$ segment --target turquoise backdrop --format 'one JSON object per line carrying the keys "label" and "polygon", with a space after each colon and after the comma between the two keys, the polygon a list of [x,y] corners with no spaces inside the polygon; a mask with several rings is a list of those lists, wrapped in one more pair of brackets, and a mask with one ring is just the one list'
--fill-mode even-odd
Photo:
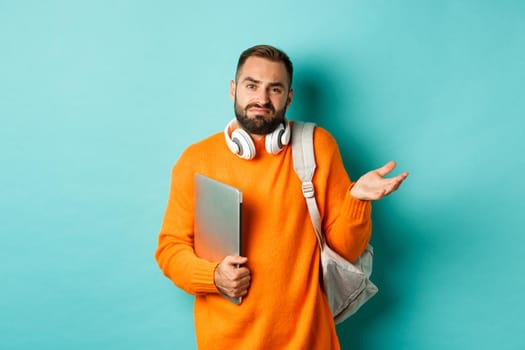
{"label": "turquoise backdrop", "polygon": [[411,174],[402,191],[374,205],[375,280],[381,292],[354,317],[338,327],[343,349],[525,349],[524,176],[525,82],[525,2],[518,0],[283,1],[246,2],[242,1],[0,1],[0,349],[195,349],[191,297],[177,289],[162,275],[153,257],[168,192],[171,167],[187,145],[223,128],[233,115],[228,89],[240,51],[257,43],[270,43],[287,51],[296,65],[295,96],[288,118],[314,121],[335,134],[352,179],[392,159]]}

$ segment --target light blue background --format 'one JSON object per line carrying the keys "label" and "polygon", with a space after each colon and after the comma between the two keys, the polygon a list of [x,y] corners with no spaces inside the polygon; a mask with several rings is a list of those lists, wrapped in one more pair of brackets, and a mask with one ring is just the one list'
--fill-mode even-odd
{"label": "light blue background", "polygon": [[194,349],[192,298],[175,288],[160,272],[153,257],[168,192],[171,167],[187,145],[223,128],[233,114],[228,89],[240,51],[254,44],[269,43],[287,50],[296,65],[295,100],[288,116],[292,119],[314,120],[332,132],[339,142],[348,169],[353,179],[393,158],[411,174],[402,191],[374,205],[375,280],[381,292],[354,317],[337,328],[344,349],[525,349],[524,183],[525,73],[525,2],[517,0],[371,1],[188,1],[0,1],[0,284],[0,349]]}

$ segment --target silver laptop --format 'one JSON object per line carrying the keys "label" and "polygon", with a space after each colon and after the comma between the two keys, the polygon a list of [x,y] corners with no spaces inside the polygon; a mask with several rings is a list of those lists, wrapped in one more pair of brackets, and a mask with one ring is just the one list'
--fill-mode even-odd
{"label": "silver laptop", "polygon": [[[195,174],[195,203],[194,244],[195,251],[198,256],[209,261],[221,261],[226,255],[241,255],[241,222],[242,200],[242,192],[238,189],[215,180],[200,174]],[[240,298],[227,298],[236,303],[240,303]]]}

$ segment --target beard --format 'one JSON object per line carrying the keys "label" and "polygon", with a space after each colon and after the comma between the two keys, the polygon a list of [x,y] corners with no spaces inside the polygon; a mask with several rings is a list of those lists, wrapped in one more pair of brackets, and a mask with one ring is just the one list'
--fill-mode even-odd
{"label": "beard", "polygon": [[[272,133],[280,124],[284,124],[284,122],[286,107],[277,111],[270,102],[264,105],[254,104],[249,104],[244,108],[237,104],[237,100],[235,98],[234,108],[237,121],[242,128],[252,134],[259,135],[266,135]],[[247,114],[248,109],[253,107],[260,107],[268,109],[273,113],[273,116],[267,117],[263,115],[256,115],[250,118]]]}

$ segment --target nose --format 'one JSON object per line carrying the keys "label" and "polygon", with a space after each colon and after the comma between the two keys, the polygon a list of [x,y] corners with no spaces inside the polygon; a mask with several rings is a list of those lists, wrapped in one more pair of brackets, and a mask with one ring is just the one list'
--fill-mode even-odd
{"label": "nose", "polygon": [[258,103],[262,105],[266,105],[270,100],[268,91],[265,89],[259,89],[257,92],[257,94],[256,99]]}

